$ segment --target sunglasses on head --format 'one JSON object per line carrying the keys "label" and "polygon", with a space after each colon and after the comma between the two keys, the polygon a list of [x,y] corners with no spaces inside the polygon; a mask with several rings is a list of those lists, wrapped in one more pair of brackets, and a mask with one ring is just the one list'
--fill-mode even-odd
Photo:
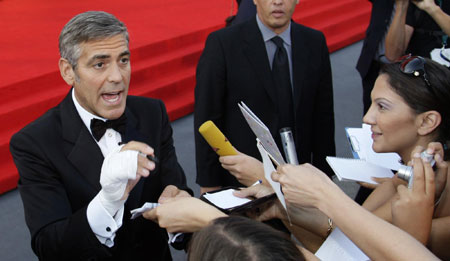
{"label": "sunglasses on head", "polygon": [[432,87],[429,81],[428,76],[425,69],[426,60],[423,57],[419,56],[413,56],[410,54],[399,58],[396,62],[398,62],[400,70],[405,74],[410,75],[417,77],[422,77],[431,93],[434,95],[436,95],[432,88]]}

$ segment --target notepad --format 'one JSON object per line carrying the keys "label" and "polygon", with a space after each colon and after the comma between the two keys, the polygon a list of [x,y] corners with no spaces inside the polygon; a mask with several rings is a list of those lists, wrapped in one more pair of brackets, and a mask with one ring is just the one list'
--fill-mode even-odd
{"label": "notepad", "polygon": [[228,190],[224,190],[214,193],[205,193],[203,196],[209,201],[218,207],[222,209],[227,209],[236,207],[247,203],[251,201],[250,199],[244,198],[240,198],[233,195],[234,190],[236,189],[226,189]]}
{"label": "notepad", "polygon": [[400,156],[396,153],[377,153],[373,150],[372,146],[373,142],[371,135],[370,125],[364,124],[363,123],[362,128],[345,128],[347,136],[351,146],[351,148],[354,158],[364,160],[373,164],[392,169],[393,170],[397,170],[401,167],[400,160]]}
{"label": "notepad", "polygon": [[392,178],[394,174],[389,168],[382,167],[363,160],[357,159],[352,159],[333,157],[327,156],[326,159],[328,163],[331,167],[340,181],[356,181],[369,183],[374,184],[378,184],[370,178],[372,177],[387,178]]}

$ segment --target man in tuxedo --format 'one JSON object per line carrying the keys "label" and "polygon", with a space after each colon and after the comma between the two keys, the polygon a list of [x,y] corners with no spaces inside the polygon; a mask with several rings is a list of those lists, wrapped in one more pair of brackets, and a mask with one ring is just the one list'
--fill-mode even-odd
{"label": "man in tuxedo", "polygon": [[161,101],[148,98],[127,96],[131,73],[128,31],[124,24],[112,15],[104,12],[92,11],[77,15],[66,24],[61,33],[59,41],[60,53],[59,68],[63,78],[72,88],[62,102],[13,136],[10,143],[10,148],[20,176],[18,187],[23,201],[26,221],[31,233],[33,250],[40,260],[141,260],[145,259],[160,260],[172,260],[167,243],[167,233],[156,224],[142,218],[130,220],[130,210],[140,207],[146,202],[157,202],[160,197],[183,196],[187,194],[183,189],[188,190],[184,173],[177,161],[172,138],[172,131],[164,105]]}
{"label": "man in tuxedo", "polygon": [[195,95],[195,110],[194,121],[196,145],[197,180],[202,192],[210,191],[222,186],[240,185],[236,179],[221,167],[217,156],[198,132],[198,127],[207,120],[212,120],[225,135],[234,147],[240,151],[253,157],[260,158],[256,145],[256,138],[238,108],[238,102],[243,101],[268,127],[278,146],[282,151],[279,130],[284,127],[290,127],[293,132],[299,163],[309,162],[332,175],[324,156],[335,156],[333,97],[331,69],[328,50],[323,33],[290,21],[298,0],[254,0],[257,10],[257,15],[247,21],[214,32],[209,35],[197,67]]}

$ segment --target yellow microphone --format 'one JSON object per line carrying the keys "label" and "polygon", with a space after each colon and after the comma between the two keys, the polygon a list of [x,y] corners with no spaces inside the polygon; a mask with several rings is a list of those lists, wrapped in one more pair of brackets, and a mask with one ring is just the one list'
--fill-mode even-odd
{"label": "yellow microphone", "polygon": [[219,156],[223,156],[236,155],[238,154],[231,144],[221,131],[217,127],[213,122],[209,120],[203,123],[199,128],[200,133],[205,139],[212,148]]}

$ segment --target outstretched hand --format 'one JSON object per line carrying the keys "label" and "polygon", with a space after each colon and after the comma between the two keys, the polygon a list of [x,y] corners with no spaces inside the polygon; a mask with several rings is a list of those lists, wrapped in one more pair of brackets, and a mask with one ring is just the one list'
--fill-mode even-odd
{"label": "outstretched hand", "polygon": [[153,209],[143,213],[143,217],[158,223],[161,228],[166,228],[169,233],[181,232],[194,232],[199,230],[208,225],[213,220],[217,218],[227,216],[227,215],[210,205],[194,197],[171,197],[173,198],[168,198],[159,206]]}
{"label": "outstretched hand", "polygon": [[[277,218],[282,219],[286,217],[286,213],[283,207],[278,199],[269,202],[253,210],[247,212],[246,215],[251,218],[260,221],[265,221]],[[260,184],[246,188],[233,192],[233,195],[243,198],[252,197],[256,198],[260,198],[274,193],[273,188],[269,187]]]}
{"label": "outstretched hand", "polygon": [[420,157],[420,153],[416,152],[414,155],[412,162],[414,171],[412,188],[410,189],[403,185],[399,185],[397,188],[397,195],[393,200],[391,205],[392,211],[392,220],[393,224],[406,231],[424,244],[427,242],[430,233],[434,207],[435,185],[435,175],[429,162],[423,161]]}
{"label": "outstretched hand", "polygon": [[280,183],[287,203],[291,204],[295,207],[299,208],[304,207],[313,207],[318,208],[319,204],[327,194],[328,190],[336,186],[328,177],[326,174],[309,164],[296,165],[298,166],[290,165],[283,165],[278,167],[276,172],[272,172],[272,179],[275,181]]}
{"label": "outstretched hand", "polygon": [[435,9],[440,7],[436,5],[434,0],[417,0],[419,1],[412,0],[412,1],[419,9],[423,10],[428,13],[432,12]]}
{"label": "outstretched hand", "polygon": [[226,156],[220,156],[219,160],[223,168],[227,170],[234,176],[238,179],[238,181],[246,186],[250,186],[258,180],[264,180],[264,168],[262,162],[252,157],[242,153],[238,151],[238,155]]}

